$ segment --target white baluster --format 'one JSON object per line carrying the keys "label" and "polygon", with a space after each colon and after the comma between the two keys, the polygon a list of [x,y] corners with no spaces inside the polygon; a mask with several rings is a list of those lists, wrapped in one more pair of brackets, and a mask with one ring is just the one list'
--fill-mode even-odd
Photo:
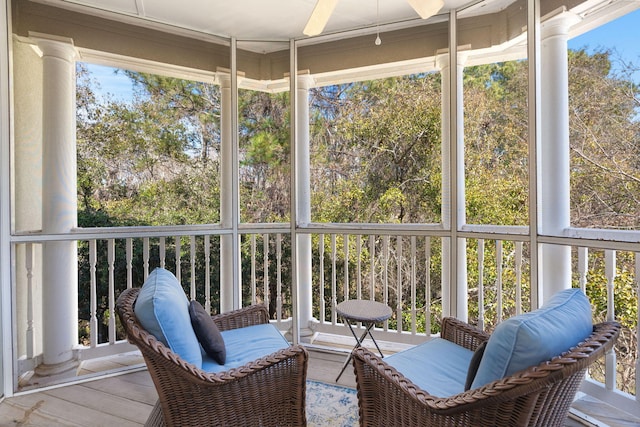
{"label": "white baluster", "polygon": [[424,307],[425,317],[425,333],[428,337],[431,332],[431,288],[430,284],[431,280],[430,270],[431,266],[431,239],[429,236],[425,236],[425,303]]}
{"label": "white baluster", "polygon": [[[389,266],[389,252],[390,236],[386,234],[383,238],[383,303],[388,305],[389,301],[388,288],[389,290],[389,276],[388,272]],[[388,321],[385,321],[383,327],[386,332],[388,329]]]}
{"label": "white baluster", "polygon": [[132,265],[133,253],[133,238],[126,238],[126,259],[127,281],[127,285],[126,285],[128,289],[132,287],[133,279],[133,269]]}
{"label": "white baluster", "polygon": [[478,260],[478,327],[481,331],[485,329],[484,319],[485,315],[484,290],[484,251],[485,243],[484,239],[478,239],[478,255],[477,253]]}
{"label": "white baluster", "polygon": [[207,313],[211,313],[211,273],[210,260],[211,250],[210,235],[205,235],[204,238],[205,265],[205,309]]}
{"label": "white baluster", "polygon": [[257,295],[256,272],[256,235],[252,233],[250,237],[251,255],[251,277],[250,281],[251,285],[251,300],[253,304],[257,304]]}
{"label": "white baluster", "polygon": [[324,324],[326,319],[325,289],[324,260],[325,245],[324,242],[324,234],[320,234],[318,237],[319,264],[319,276],[318,283],[319,289],[320,301],[319,308],[320,306],[319,320],[321,324]]}
{"label": "white baluster", "polygon": [[277,308],[276,317],[278,325],[280,325],[282,318],[283,299],[282,296],[282,279],[281,275],[282,265],[282,254],[281,245],[282,237],[281,233],[276,233],[276,255],[277,269],[276,273],[277,277],[277,295],[276,304]]}
{"label": "white baluster", "polygon": [[149,238],[144,236],[143,241],[143,263],[144,279],[146,280],[149,274]]}
{"label": "white baluster", "polygon": [[175,275],[179,283],[182,284],[181,271],[181,239],[178,235],[176,238],[175,236]]}
{"label": "white baluster", "polygon": [[97,306],[97,286],[96,271],[97,257],[96,240],[89,240],[90,282],[90,347],[93,348],[97,347],[98,335]]}
{"label": "white baluster", "polygon": [[265,303],[269,308],[271,294],[270,296],[269,281],[269,265],[268,267],[269,259],[269,234],[263,234],[263,285],[264,299]]}
{"label": "white baluster", "polygon": [[373,235],[369,235],[369,241],[370,273],[370,283],[369,288],[370,296],[370,300],[375,301],[375,253],[376,255],[375,236]]}
{"label": "white baluster", "polygon": [[396,267],[397,271],[396,280],[396,289],[397,301],[396,305],[397,327],[397,333],[401,333],[403,329],[402,314],[402,306],[403,294],[402,289],[403,277],[402,273],[403,255],[403,241],[402,236],[396,236],[397,246],[397,263]]}
{"label": "white baluster", "polygon": [[334,326],[337,322],[337,315],[336,311],[337,301],[337,288],[336,265],[336,235],[331,233],[331,251],[332,273],[332,281],[331,285],[332,287],[331,291],[332,297],[332,323]]}
{"label": "white baluster", "polygon": [[[612,321],[615,319],[614,292],[614,283],[616,275],[616,251],[612,250],[605,250],[605,275],[607,279],[607,321]],[[605,358],[605,385],[608,390],[616,390],[616,368],[617,360],[615,349],[613,348],[607,352]]]}
{"label": "white baluster", "polygon": [[[636,290],[636,295],[640,295],[640,253],[634,252],[635,260],[634,282]],[[640,358],[636,358],[635,367],[635,379],[636,377],[635,386],[635,396],[640,396],[640,382],[638,380],[640,373]],[[637,354],[640,354],[640,328],[636,327],[636,336]],[[637,325],[640,325],[640,298],[636,298],[638,306],[637,307]]]}
{"label": "white baluster", "polygon": [[362,299],[362,282],[361,278],[362,270],[361,266],[362,246],[362,236],[358,234],[356,237],[356,299]]}
{"label": "white baluster", "polygon": [[416,301],[417,295],[416,282],[417,268],[416,261],[417,263],[416,250],[416,237],[411,235],[411,279],[410,277],[411,285],[411,331],[414,336],[417,331],[416,319],[417,313]]}
{"label": "white baluster", "polygon": [[33,255],[34,249],[32,243],[25,243],[25,264],[27,283],[27,318],[26,341],[26,356],[28,360],[32,360],[35,356],[35,338],[34,315],[34,304],[33,289],[34,285],[33,280]]}
{"label": "white baluster", "polygon": [[501,240],[496,240],[496,285],[497,305],[496,309],[497,317],[497,322],[499,323],[502,321],[503,313],[502,275],[503,269],[502,264],[503,246]]}
{"label": "white baluster", "polygon": [[346,233],[343,236],[343,248],[344,258],[343,262],[344,266],[343,285],[343,292],[344,300],[348,300],[349,298],[350,283],[349,278],[349,237]]}
{"label": "white baluster", "polygon": [[166,268],[166,238],[164,237],[160,237],[159,240],[159,263],[161,268]]}
{"label": "white baluster", "polygon": [[109,323],[108,321],[109,329],[109,343],[114,345],[116,336],[115,291],[115,239],[108,239],[108,268],[109,276],[108,281],[109,289],[108,287]]}
{"label": "white baluster", "polygon": [[518,241],[514,243],[516,248],[515,259],[516,281],[516,315],[522,314],[522,262],[523,242]]}
{"label": "white baluster", "polygon": [[196,239],[194,235],[191,235],[190,238],[190,296],[191,300],[196,300],[196,276],[195,272],[196,258]]}
{"label": "white baluster", "polygon": [[586,293],[586,288],[588,269],[588,248],[584,247],[580,247],[577,249],[578,253],[578,266],[577,266],[579,278],[579,285],[581,290]]}

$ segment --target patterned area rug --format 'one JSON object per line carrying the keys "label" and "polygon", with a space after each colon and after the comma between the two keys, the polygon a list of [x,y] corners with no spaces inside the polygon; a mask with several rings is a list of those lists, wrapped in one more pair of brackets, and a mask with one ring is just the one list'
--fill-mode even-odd
{"label": "patterned area rug", "polygon": [[309,427],[350,427],[358,425],[358,416],[357,397],[355,389],[313,381],[307,381],[306,408],[307,422]]}

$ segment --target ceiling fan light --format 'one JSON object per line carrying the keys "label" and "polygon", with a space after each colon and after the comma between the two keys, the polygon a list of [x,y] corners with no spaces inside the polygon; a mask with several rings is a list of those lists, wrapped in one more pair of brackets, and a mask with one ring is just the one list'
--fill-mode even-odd
{"label": "ceiling fan light", "polygon": [[408,0],[408,2],[412,7],[418,14],[422,19],[426,19],[436,14],[441,10],[444,5],[444,0]]}
{"label": "ceiling fan light", "polygon": [[339,0],[318,0],[310,17],[302,33],[309,36],[319,35],[324,29],[338,1]]}

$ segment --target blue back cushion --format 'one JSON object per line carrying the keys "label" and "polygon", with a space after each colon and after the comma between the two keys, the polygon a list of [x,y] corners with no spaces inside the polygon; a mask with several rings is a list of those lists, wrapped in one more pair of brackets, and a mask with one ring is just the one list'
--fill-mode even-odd
{"label": "blue back cushion", "polygon": [[557,293],[540,309],[508,319],[497,326],[489,340],[471,388],[477,388],[496,380],[500,379],[559,355],[575,346],[589,336],[593,332],[591,307],[588,299],[580,289],[568,289]]}
{"label": "blue back cushion", "polygon": [[134,307],[135,314],[142,327],[186,361],[193,364],[200,369],[202,365],[202,358],[200,346],[192,326],[189,311],[189,302],[183,290],[175,276],[170,272],[161,268],[156,268],[148,277],[140,291]]}

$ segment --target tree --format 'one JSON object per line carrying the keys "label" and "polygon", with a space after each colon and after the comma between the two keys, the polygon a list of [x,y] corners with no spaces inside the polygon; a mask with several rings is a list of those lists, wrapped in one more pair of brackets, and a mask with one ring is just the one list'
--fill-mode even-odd
{"label": "tree", "polygon": [[571,151],[571,222],[574,227],[620,228],[640,228],[640,122],[638,114],[640,110],[640,87],[629,79],[625,72],[631,64],[619,71],[614,71],[612,64],[612,52],[607,50],[589,54],[584,50],[570,51],[569,62],[570,129]]}

